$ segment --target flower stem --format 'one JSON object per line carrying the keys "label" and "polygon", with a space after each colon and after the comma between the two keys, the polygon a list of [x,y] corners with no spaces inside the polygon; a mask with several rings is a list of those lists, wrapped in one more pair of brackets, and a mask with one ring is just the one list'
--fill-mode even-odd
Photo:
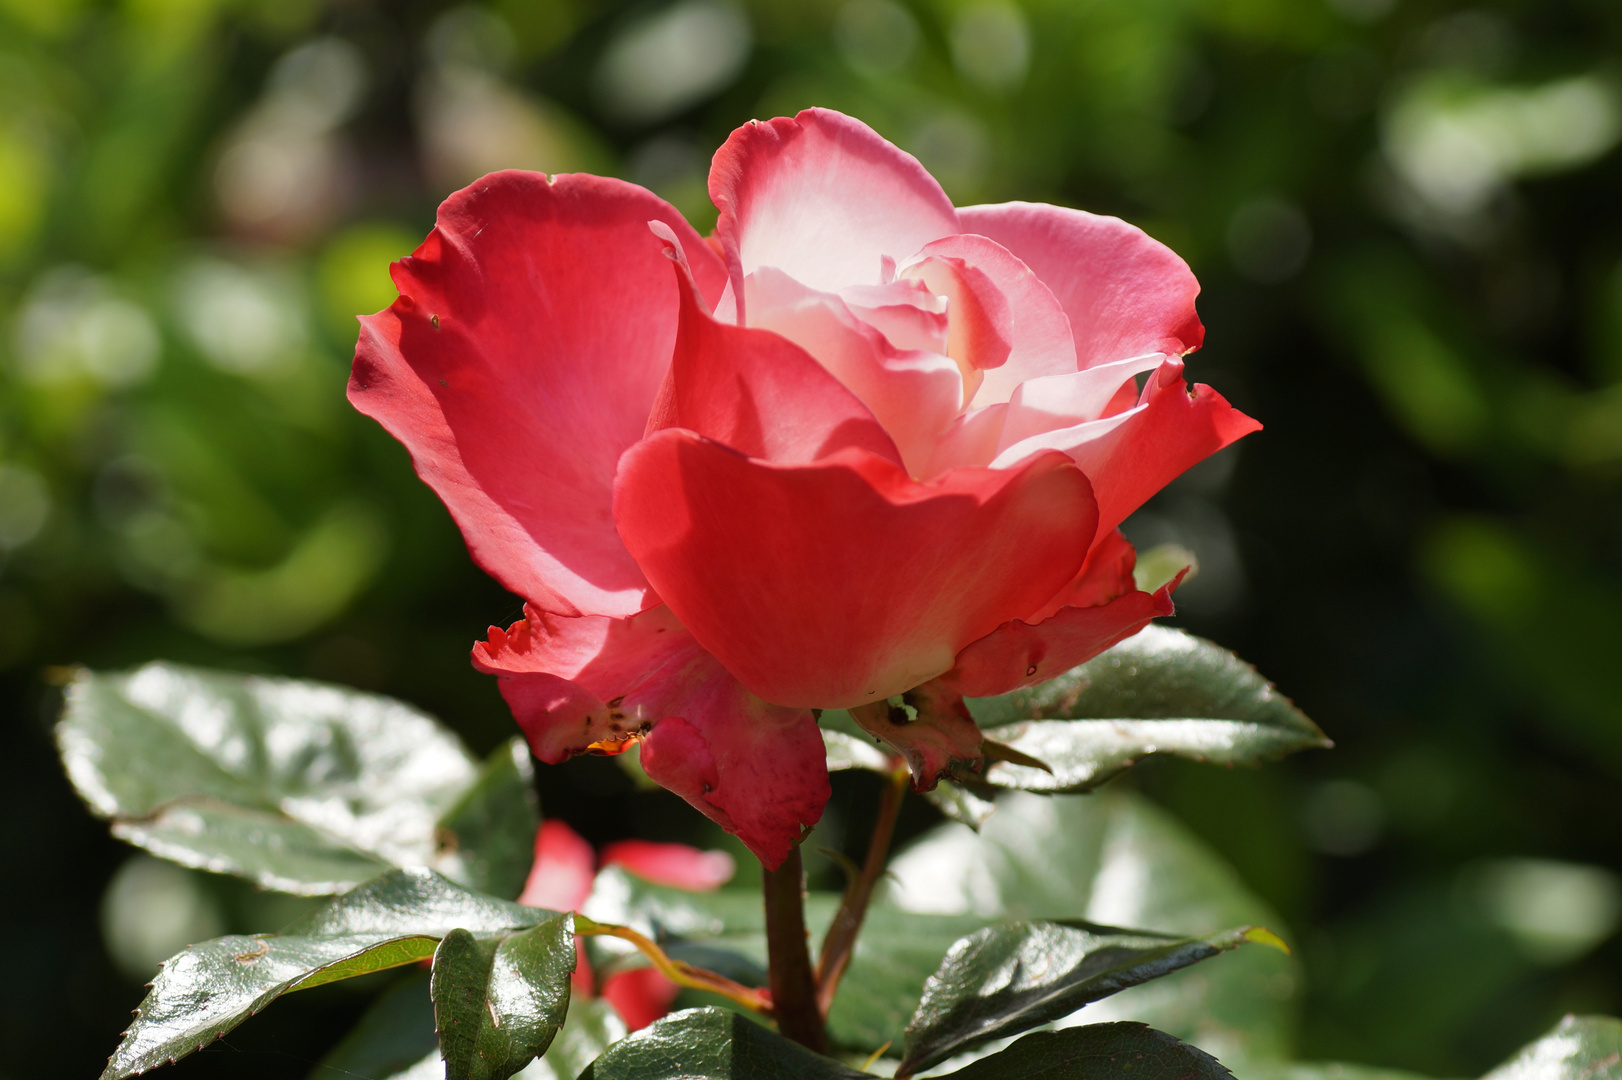
{"label": "flower stem", "polygon": [[818,1006],[822,1016],[826,1016],[852,955],[873,890],[884,870],[898,817],[910,776],[908,769],[898,760],[887,779],[862,870],[849,884],[825,935],[819,952],[816,976]]}
{"label": "flower stem", "polygon": [[774,1015],[781,1034],[819,1053],[827,1053],[828,1045],[807,946],[807,933],[804,916],[804,888],[802,862],[799,848],[795,845],[777,870],[764,869],[763,884],[770,988]]}

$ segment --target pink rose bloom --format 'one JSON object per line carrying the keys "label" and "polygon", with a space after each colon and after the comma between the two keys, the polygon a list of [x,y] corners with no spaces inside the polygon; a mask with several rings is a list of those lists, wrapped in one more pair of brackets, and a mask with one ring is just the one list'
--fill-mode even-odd
{"label": "pink rose bloom", "polygon": [[[1132,585],[1133,550],[1115,529],[1135,508],[1188,467],[1259,426],[1206,386],[1186,388],[1181,357],[1202,343],[1194,276],[1177,255],[1122,220],[1025,202],[956,209],[920,164],[853,118],[819,109],[738,129],[714,157],[709,184],[720,222],[708,242],[650,191],[592,175],[492,174],[446,200],[424,245],[392,268],[400,299],[362,324],[348,397],[409,447],[418,473],[446,502],[479,564],[527,602],[525,619],[477,644],[473,663],[495,676],[539,759],[639,746],[646,773],[722,825],[773,868],[820,813],[830,792],[815,709],[845,709],[907,756],[921,789],[953,765],[979,767],[979,738],[961,697],[997,694],[1053,677],[1172,611],[1168,588],[1148,595]],[[900,694],[918,710],[915,721],[885,702]]]}

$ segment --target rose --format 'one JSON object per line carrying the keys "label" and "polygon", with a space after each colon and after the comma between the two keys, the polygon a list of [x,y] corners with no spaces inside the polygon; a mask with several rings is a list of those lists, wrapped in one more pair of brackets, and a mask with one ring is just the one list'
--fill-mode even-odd
{"label": "rose", "polygon": [[[1173,252],[1121,220],[1020,202],[957,210],[919,164],[853,118],[819,109],[738,129],[715,156],[709,186],[720,220],[709,242],[652,193],[615,179],[495,173],[447,199],[425,244],[393,268],[400,299],[363,323],[348,396],[410,448],[416,469],[449,506],[479,564],[527,601],[526,618],[474,647],[475,666],[494,674],[538,758],[552,763],[578,752],[617,752],[637,742],[646,773],[734,833],[772,868],[822,812],[829,788],[815,710],[844,708],[906,755],[921,789],[952,767],[978,768],[981,741],[961,697],[1005,692],[1058,674],[1171,611],[1170,587],[1147,595],[1132,582],[1133,551],[1115,527],[1175,475],[1258,426],[1205,386],[1186,390],[1180,357],[1201,344],[1194,276]],[[903,694],[917,718],[887,702]]]}

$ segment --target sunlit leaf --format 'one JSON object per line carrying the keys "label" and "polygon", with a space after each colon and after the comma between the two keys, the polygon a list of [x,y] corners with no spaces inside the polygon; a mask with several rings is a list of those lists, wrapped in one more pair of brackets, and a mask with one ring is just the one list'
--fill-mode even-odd
{"label": "sunlit leaf", "polygon": [[463,929],[452,930],[441,941],[434,957],[431,990],[447,1080],[506,1080],[547,1049],[562,1023],[569,1003],[570,977],[576,962],[572,916],[566,912],[515,934],[481,938]]}
{"label": "sunlit leaf", "polygon": [[1160,977],[1256,939],[1247,927],[1203,938],[1179,938],[1092,926],[1083,928],[1050,922],[1003,923],[980,930],[956,943],[926,984],[917,1010],[907,1028],[902,1073],[911,1074],[940,1063],[955,1054],[993,1039],[1014,1035],[1067,1016],[1088,1003]]}
{"label": "sunlit leaf", "polygon": [[103,1075],[103,1080],[118,1080],[175,1060],[206,1046],[285,993],[432,957],[438,940],[458,926],[480,935],[526,928],[552,917],[552,913],[470,893],[430,870],[393,870],[335,899],[278,934],[224,937],[192,946],[165,962]]}
{"label": "sunlit leaf", "polygon": [[436,868],[480,892],[513,899],[521,892],[534,859],[534,839],[539,823],[538,805],[533,788],[533,767],[527,745],[521,737],[514,737],[491,754],[473,785],[439,820],[436,836],[441,848]]}
{"label": "sunlit leaf", "polygon": [[436,854],[435,824],[478,776],[478,767],[457,738],[436,721],[399,701],[328,685],[151,663],[129,674],[77,673],[56,736],[69,777],[95,813],[111,819],[114,835],[184,865],[245,877],[263,887],[310,895],[342,891],[394,865],[431,866]]}

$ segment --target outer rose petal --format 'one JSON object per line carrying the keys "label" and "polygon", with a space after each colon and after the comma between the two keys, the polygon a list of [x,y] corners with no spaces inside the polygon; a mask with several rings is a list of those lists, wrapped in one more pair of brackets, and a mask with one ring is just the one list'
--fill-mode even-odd
{"label": "outer rose petal", "polygon": [[786,463],[808,463],[843,448],[857,446],[900,464],[900,452],[870,410],[816,359],[793,342],[767,330],[745,328],[722,323],[710,315],[687,274],[685,261],[669,247],[681,284],[680,323],[669,371],[646,426],[649,433],[668,427],[686,428],[755,458]]}
{"label": "outer rose petal", "polygon": [[560,911],[576,911],[583,905],[591,890],[596,871],[594,853],[589,843],[562,821],[549,820],[542,823],[535,838],[535,859],[518,902],[526,905]]}
{"label": "outer rose petal", "polygon": [[1134,574],[1136,555],[1135,549],[1118,530],[1100,534],[1076,578],[1057,593],[1040,611],[1025,617],[1025,621],[1035,624],[1051,617],[1064,607],[1092,607],[1104,604],[1137,589]]}
{"label": "outer rose petal", "polygon": [[667,1014],[679,991],[679,987],[654,968],[644,967],[618,973],[605,980],[600,996],[614,1007],[630,1031],[636,1031],[650,1025]]}
{"label": "outer rose petal", "polygon": [[666,706],[667,718],[657,724],[642,744],[640,762],[650,778],[679,795],[737,837],[770,869],[778,867],[806,828],[819,820],[830,794],[825,747],[815,719],[808,710],[769,705],[748,692],[706,653],[689,668],[687,687]]}
{"label": "outer rose petal", "polygon": [[1205,334],[1194,308],[1199,285],[1184,261],[1168,248],[1120,219],[1042,204],[1013,202],[964,208],[958,212],[965,232],[982,234],[1002,244],[1026,263],[1059,299],[1069,317],[1080,368],[1153,351],[1176,355],[1197,349]]}
{"label": "outer rose petal", "polygon": [[703,850],[684,844],[655,842],[632,839],[611,843],[604,848],[601,855],[601,866],[621,865],[635,875],[653,883],[694,892],[711,891],[723,885],[733,877],[736,867],[731,855],[721,850]]}
{"label": "outer rose petal", "polygon": [[709,178],[710,197],[720,211],[717,230],[740,309],[738,322],[746,321],[742,300],[744,276],[763,266],[775,266],[807,285],[826,292],[862,283],[880,284],[881,258],[905,259],[934,239],[962,231],[950,200],[917,160],[889,143],[860,121],[830,110],[813,108],[788,118],[751,122],[735,130],[714,157]]}
{"label": "outer rose petal", "polygon": [[435,229],[414,255],[394,265],[401,297],[385,312],[364,318],[348,392],[351,401],[407,446],[420,476],[444,499],[478,563],[509,589],[552,611],[628,615],[648,604],[646,581],[619,541],[610,518],[610,489],[619,454],[641,437],[649,408],[666,369],[676,332],[677,294],[667,263],[646,228],[649,218],[666,222],[695,254],[694,272],[707,292],[720,294],[721,264],[673,208],[645,190],[610,178],[505,172],[492,174],[445,200]]}
{"label": "outer rose petal", "polygon": [[1020,619],[1012,620],[960,652],[955,668],[939,680],[968,697],[993,696],[1045,681],[1093,657],[1144,628],[1153,618],[1171,615],[1174,610],[1170,595],[1183,578],[1181,574],[1153,594],[1135,590],[1103,605],[1091,607],[1062,607],[1055,615],[1034,626]]}
{"label": "outer rose petal", "polygon": [[811,712],[770,705],[749,693],[661,607],[623,621],[598,617],[562,618],[528,608],[528,618],[505,632],[492,628],[489,641],[475,647],[474,666],[500,676],[500,688],[537,756],[550,763],[590,748],[614,754],[642,735],[641,762],[648,775],[736,835],[766,864],[775,868],[804,828],[818,821],[829,792],[823,744]]}
{"label": "outer rose petal", "polygon": [[1148,379],[1139,405],[1125,413],[1029,437],[1001,451],[991,464],[995,468],[1006,467],[1041,449],[1058,449],[1068,454],[1087,474],[1097,494],[1101,531],[1113,529],[1161,488],[1195,464],[1247,434],[1261,429],[1261,424],[1232,407],[1219,393],[1201,383],[1187,391],[1181,361],[1168,360]]}
{"label": "outer rose petal", "polygon": [[1008,618],[1035,610],[1075,575],[1094,534],[1094,508],[1085,478],[1061,455],[1038,457],[1006,471],[958,469],[927,485],[913,481],[891,463],[858,451],[845,451],[813,466],[783,467],[752,460],[686,432],[668,429],[641,442],[622,458],[615,512],[622,536],[658,591],[694,636],[749,688],[765,700],[805,707],[845,708],[902,693],[949,669],[957,652]]}

